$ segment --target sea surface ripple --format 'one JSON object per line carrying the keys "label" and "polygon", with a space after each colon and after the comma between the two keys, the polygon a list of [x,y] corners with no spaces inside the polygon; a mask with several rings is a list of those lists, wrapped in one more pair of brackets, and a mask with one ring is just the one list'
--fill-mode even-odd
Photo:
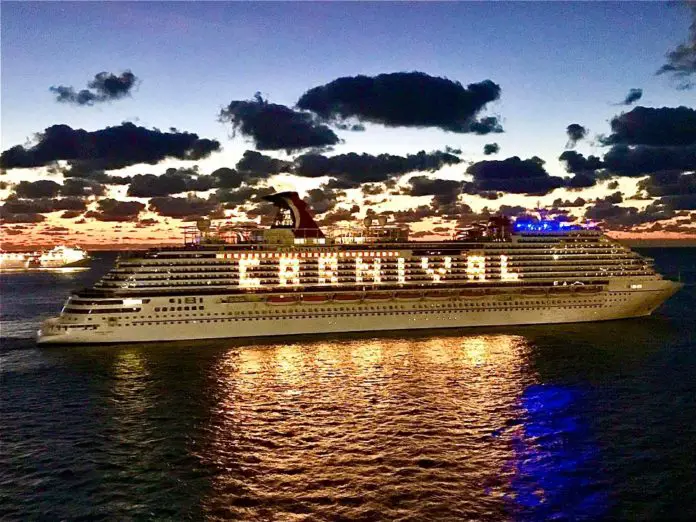
{"label": "sea surface ripple", "polygon": [[689,284],[652,317],[634,320],[555,326],[308,338],[247,343],[232,340],[38,349],[31,338],[41,318],[56,313],[69,289],[89,284],[109,267],[110,256],[98,258],[89,272],[2,275],[2,348],[0,352],[0,520],[347,520],[696,520],[696,329],[695,250],[649,252],[667,275],[680,275]]}

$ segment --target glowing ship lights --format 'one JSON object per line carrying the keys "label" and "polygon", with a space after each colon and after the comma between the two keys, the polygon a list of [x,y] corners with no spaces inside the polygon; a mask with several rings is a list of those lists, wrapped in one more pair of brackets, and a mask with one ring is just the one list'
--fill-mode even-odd
{"label": "glowing ship lights", "polygon": [[521,276],[512,269],[510,258],[506,255],[485,256],[482,252],[472,252],[458,256],[434,256],[404,257],[398,252],[379,251],[375,252],[362,252],[238,253],[218,253],[216,258],[229,260],[236,265],[238,274],[238,287],[243,288],[257,288],[265,286],[297,287],[315,284],[323,286],[352,285],[377,285],[389,283],[405,284],[410,282],[419,283],[438,283],[457,280],[480,282],[490,280],[517,281]]}

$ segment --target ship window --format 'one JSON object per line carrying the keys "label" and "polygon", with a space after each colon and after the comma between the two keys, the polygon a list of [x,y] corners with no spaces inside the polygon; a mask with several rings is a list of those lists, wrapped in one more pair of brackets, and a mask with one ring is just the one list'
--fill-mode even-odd
{"label": "ship window", "polygon": [[160,308],[159,307],[155,307],[155,312],[160,312]]}

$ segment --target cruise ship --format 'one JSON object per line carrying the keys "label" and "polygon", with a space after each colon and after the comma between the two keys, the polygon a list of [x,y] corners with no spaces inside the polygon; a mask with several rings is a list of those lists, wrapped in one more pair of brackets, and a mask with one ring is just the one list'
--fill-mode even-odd
{"label": "cruise ship", "polygon": [[266,196],[278,213],[269,229],[214,227],[204,220],[186,233],[183,247],[151,249],[142,253],[119,257],[114,268],[91,288],[74,292],[67,300],[59,316],[45,321],[38,332],[38,343],[114,343],[363,332],[598,321],[647,316],[680,288],[681,284],[665,279],[654,270],[652,262],[603,234],[595,227],[574,225],[551,219],[510,219],[496,216],[487,223],[461,230],[449,240],[408,240],[408,230],[380,219],[364,222],[364,228],[327,236],[315,222],[306,205],[294,191]]}
{"label": "cruise ship", "polygon": [[0,252],[0,271],[20,271],[38,269],[51,269],[83,267],[87,265],[90,258],[86,251],[80,248],[60,245],[46,251],[20,252],[14,252],[4,251]]}

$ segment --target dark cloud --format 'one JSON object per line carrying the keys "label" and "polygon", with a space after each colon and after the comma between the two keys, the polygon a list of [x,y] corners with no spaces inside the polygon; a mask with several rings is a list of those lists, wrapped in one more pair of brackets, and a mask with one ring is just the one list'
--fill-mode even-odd
{"label": "dark cloud", "polygon": [[256,151],[246,150],[236,166],[237,171],[245,176],[245,179],[251,179],[253,178],[264,179],[270,176],[286,172],[292,171],[292,162],[285,161],[267,156]]}
{"label": "dark cloud", "polygon": [[247,219],[252,220],[259,218],[262,225],[267,225],[271,223],[276,213],[274,205],[267,201],[261,201],[254,204],[252,207],[245,210],[245,215]]}
{"label": "dark cloud", "polygon": [[366,130],[365,126],[361,124],[338,123],[337,122],[336,127],[337,129],[357,132],[361,132]]}
{"label": "dark cloud", "polygon": [[566,186],[570,189],[579,189],[588,188],[593,186],[597,184],[597,179],[596,175],[592,172],[580,172],[575,174],[567,181]]}
{"label": "dark cloud", "polygon": [[113,222],[136,221],[139,213],[145,209],[145,205],[139,202],[124,201],[120,201],[110,198],[106,198],[98,201],[98,210],[85,213],[85,217],[94,218],[100,221]]}
{"label": "dark cloud", "polygon": [[599,201],[586,209],[585,216],[589,219],[603,222],[611,228],[629,229],[633,226],[674,217],[675,213],[670,207],[660,202],[655,202],[650,204],[643,210],[639,210],[634,207],[622,207],[610,202],[605,199]]}
{"label": "dark cloud", "polygon": [[643,90],[639,88],[631,88],[628,93],[624,99],[620,104],[623,105],[631,105],[642,98]]}
{"label": "dark cloud", "polygon": [[579,141],[583,139],[587,136],[588,130],[580,124],[574,123],[567,126],[566,131],[568,137],[568,141],[565,148],[573,148],[577,143]]}
{"label": "dark cloud", "polygon": [[421,205],[415,208],[404,210],[389,212],[384,212],[391,215],[395,223],[400,224],[406,224],[419,222],[429,218],[435,217],[438,215],[436,209],[429,205]]}
{"label": "dark cloud", "polygon": [[21,181],[15,186],[15,193],[20,198],[52,198],[57,196],[61,190],[61,185],[58,183],[51,180],[40,180],[35,182]]}
{"label": "dark cloud", "polygon": [[34,213],[32,214],[6,214],[0,206],[0,219],[4,223],[38,223],[42,222],[46,219],[43,215]]}
{"label": "dark cloud", "polygon": [[377,183],[366,183],[361,186],[361,191],[364,196],[374,196],[382,194],[385,192],[385,188],[383,184]]}
{"label": "dark cloud", "polygon": [[105,187],[101,184],[86,180],[69,178],[65,180],[63,186],[51,180],[41,180],[33,182],[23,181],[19,182],[15,187],[15,195],[19,198],[33,199],[46,198],[54,198],[59,195],[64,196],[100,196],[105,194]]}
{"label": "dark cloud", "polygon": [[161,222],[157,220],[152,218],[146,218],[144,219],[140,219],[136,224],[136,228],[145,228],[156,225],[160,223]]}
{"label": "dark cloud", "polygon": [[25,228],[23,227],[18,227],[14,228],[6,227],[3,231],[4,234],[11,235],[21,235],[25,233]]}
{"label": "dark cloud", "polygon": [[436,179],[430,178],[426,176],[415,176],[409,179],[410,188],[407,190],[407,194],[413,196],[427,196],[432,195],[440,205],[454,203],[461,191],[463,182],[454,180]]}
{"label": "dark cloud", "polygon": [[254,100],[239,100],[233,101],[219,113],[219,121],[231,123],[234,134],[238,132],[243,136],[251,138],[259,150],[277,150],[296,151],[309,148],[324,148],[337,144],[340,140],[330,128],[315,121],[313,116],[309,113],[296,111],[284,105],[272,104],[265,100],[257,93]]}
{"label": "dark cloud", "polygon": [[69,163],[69,168],[59,169],[58,173],[62,174],[64,178],[72,178],[88,180],[105,185],[128,185],[131,181],[131,176],[112,176],[108,174],[102,169],[94,167],[93,162],[89,161],[74,161]]}
{"label": "dark cloud", "polygon": [[690,174],[684,174],[678,171],[663,171],[653,173],[647,178],[638,182],[638,189],[646,192],[648,196],[653,197],[696,194],[696,173]]}
{"label": "dark cloud", "polygon": [[644,191],[650,197],[659,197],[659,202],[668,206],[676,210],[696,210],[696,173],[684,174],[678,171],[664,171],[651,174],[647,179],[638,182],[638,189]]}
{"label": "dark cloud", "polygon": [[314,214],[322,214],[335,208],[338,202],[339,198],[345,197],[346,193],[342,191],[330,188],[323,184],[320,188],[312,189],[307,191],[307,195],[304,199]]}
{"label": "dark cloud", "polygon": [[320,226],[329,226],[342,221],[353,221],[355,218],[354,214],[356,213],[351,209],[341,208],[337,208],[333,210],[328,212],[321,217],[317,222]]}
{"label": "dark cloud", "polygon": [[578,173],[592,171],[599,169],[603,167],[602,161],[598,157],[591,155],[586,158],[581,154],[575,151],[569,151],[564,151],[559,157],[559,161],[564,162],[566,171],[570,173]]}
{"label": "dark cloud", "polygon": [[141,163],[155,164],[166,158],[174,158],[184,160],[199,160],[220,149],[220,143],[215,140],[200,139],[197,134],[176,131],[164,132],[155,129],[151,130],[127,122],[119,125],[92,132],[81,129],[73,129],[66,125],[55,125],[48,128],[38,136],[38,142],[30,148],[19,145],[4,151],[0,157],[0,167],[8,169],[15,168],[27,168],[43,166],[59,160],[90,162],[101,169],[116,169]]}
{"label": "dark cloud", "polygon": [[328,157],[318,154],[306,154],[298,157],[295,161],[293,171],[296,175],[307,177],[313,177],[330,176],[338,179],[338,183],[328,185],[340,188],[347,188],[356,187],[366,182],[379,182],[411,172],[422,171],[436,171],[447,165],[461,164],[461,159],[454,155],[446,152],[436,151],[428,153],[421,151],[419,153],[405,156],[399,156],[387,154],[375,155],[350,153]]}
{"label": "dark cloud", "polygon": [[675,195],[664,196],[657,201],[662,204],[666,205],[673,209],[680,210],[696,210],[696,194],[681,194]]}
{"label": "dark cloud", "polygon": [[50,198],[23,199],[12,195],[6,199],[3,208],[6,213],[19,214],[46,213],[68,210],[82,211],[86,210],[86,204],[85,200],[78,197]]}
{"label": "dark cloud", "polygon": [[112,73],[102,72],[98,73],[87,85],[88,89],[83,89],[77,92],[73,87],[63,86],[56,86],[50,87],[50,91],[56,94],[56,101],[63,103],[70,103],[78,105],[87,106],[102,102],[120,99],[130,94],[137,80],[136,76],[130,71],[126,71],[118,75]]}
{"label": "dark cloud", "polygon": [[618,204],[623,202],[623,197],[622,193],[617,191],[615,193],[608,195],[603,198],[596,198],[595,204],[607,203],[608,204]]}
{"label": "dark cloud", "polygon": [[678,89],[687,89],[692,88],[696,84],[693,79],[696,74],[696,2],[690,1],[688,4],[691,10],[692,20],[687,41],[681,44],[675,49],[666,54],[667,63],[658,70],[656,74],[670,74],[677,82]]}
{"label": "dark cloud", "polygon": [[484,147],[483,151],[484,155],[490,155],[498,153],[500,149],[500,146],[496,143],[488,143],[490,144],[485,144]]}
{"label": "dark cloud", "polygon": [[148,209],[162,216],[176,218],[193,218],[207,216],[217,207],[217,201],[214,199],[205,199],[193,196],[194,197],[155,197],[149,200]]}
{"label": "dark cloud", "polygon": [[103,196],[106,192],[106,187],[99,183],[93,181],[77,178],[67,178],[63,183],[60,193],[64,196],[77,196],[81,197],[98,196]]}
{"label": "dark cloud", "polygon": [[312,111],[326,121],[340,124],[351,117],[363,122],[376,123],[391,127],[434,127],[451,132],[484,134],[503,131],[496,117],[488,117],[478,120],[476,118],[485,105],[500,98],[501,88],[491,80],[470,84],[465,88],[460,83],[444,78],[430,76],[421,72],[398,72],[370,77],[366,76],[342,77],[324,85],[313,88],[302,95],[297,104],[300,109]]}
{"label": "dark cloud", "polygon": [[210,190],[216,186],[213,176],[199,175],[195,169],[182,169],[168,168],[164,174],[158,176],[150,174],[138,175],[133,176],[127,193],[128,196],[137,197],[162,197],[187,192]]}
{"label": "dark cloud", "polygon": [[553,207],[579,207],[583,206],[587,203],[585,199],[578,197],[573,201],[567,200],[563,200],[560,198],[554,200],[552,204]]}
{"label": "dark cloud", "polygon": [[210,176],[213,178],[215,186],[224,189],[232,189],[240,187],[242,183],[246,178],[235,170],[227,167],[222,167],[212,172]]}
{"label": "dark cloud", "polygon": [[609,172],[625,176],[640,176],[667,170],[674,170],[685,171],[696,170],[696,145],[684,147],[660,147],[615,145],[604,156],[604,166]]}
{"label": "dark cloud", "polygon": [[232,208],[239,205],[254,204],[261,202],[263,196],[275,193],[275,189],[271,187],[247,186],[243,186],[235,189],[219,189],[216,193],[216,199],[222,203],[226,203],[227,208]]}
{"label": "dark cloud", "polygon": [[475,163],[467,168],[466,173],[474,177],[473,183],[465,185],[464,190],[468,193],[475,193],[479,191],[499,191],[533,195],[543,195],[557,188],[564,186],[565,182],[563,178],[549,175],[543,167],[544,161],[537,157],[523,160],[515,156],[502,160],[488,160]]}
{"label": "dark cloud", "polygon": [[88,180],[106,185],[127,185],[132,181],[130,176],[107,175],[102,168],[95,168],[95,164],[100,162],[86,161],[74,161],[69,163],[69,167],[58,171],[66,178],[76,178]]}
{"label": "dark cloud", "polygon": [[74,219],[81,216],[83,212],[79,211],[73,210],[69,210],[62,213],[60,217],[63,219]]}
{"label": "dark cloud", "polygon": [[502,205],[498,208],[497,213],[510,217],[516,217],[522,215],[526,215],[528,211],[526,207],[518,205]]}
{"label": "dark cloud", "polygon": [[612,134],[599,140],[605,145],[634,145],[664,147],[674,147],[696,145],[696,110],[683,106],[675,108],[666,107],[658,108],[651,108],[639,106],[627,112],[614,117],[610,122]]}
{"label": "dark cloud", "polygon": [[15,195],[11,195],[6,199],[4,203],[0,208],[0,218],[3,222],[10,223],[36,223],[44,221],[45,217],[42,214],[59,211],[76,212],[79,214],[86,210],[86,203],[83,199],[75,197],[55,198],[49,198],[23,199],[19,198]]}
{"label": "dark cloud", "polygon": [[491,201],[499,199],[503,194],[501,192],[493,191],[480,191],[476,193],[479,197],[480,197]]}

